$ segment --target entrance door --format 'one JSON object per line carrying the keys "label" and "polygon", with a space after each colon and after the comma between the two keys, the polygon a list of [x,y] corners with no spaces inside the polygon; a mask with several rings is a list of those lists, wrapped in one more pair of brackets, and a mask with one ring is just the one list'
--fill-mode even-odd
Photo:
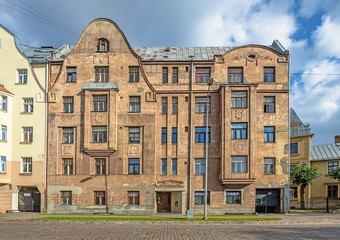
{"label": "entrance door", "polygon": [[273,213],[280,213],[280,189],[257,189],[256,192],[256,200],[255,198],[256,204],[256,212]]}
{"label": "entrance door", "polygon": [[157,192],[157,212],[171,212],[171,193],[169,192]]}
{"label": "entrance door", "polygon": [[39,212],[40,210],[40,194],[39,190],[35,187],[22,187],[19,193],[19,200],[18,198],[19,206],[19,211],[28,211]]}

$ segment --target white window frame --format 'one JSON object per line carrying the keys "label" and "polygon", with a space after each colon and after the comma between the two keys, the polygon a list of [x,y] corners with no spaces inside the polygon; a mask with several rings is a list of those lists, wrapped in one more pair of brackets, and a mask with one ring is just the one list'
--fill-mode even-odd
{"label": "white window frame", "polygon": [[0,156],[0,171],[1,173],[5,173],[6,171],[6,156]]}
{"label": "white window frame", "polygon": [[[34,108],[34,99],[32,98],[23,98],[23,112],[28,113],[32,113]],[[27,107],[27,112],[26,109],[26,105]]]}
{"label": "white window frame", "polygon": [[[33,160],[32,162],[32,157],[22,157],[21,160],[21,173],[27,173],[32,173],[32,164]],[[27,164],[27,171],[25,172],[24,171],[24,160],[29,160],[31,161],[27,161],[25,164]],[[31,168],[31,171],[28,170]]]}
{"label": "white window frame", "polygon": [[[27,69],[18,69],[17,72],[17,83],[22,84],[27,84],[27,77],[28,79],[27,73]],[[24,72],[21,73],[21,70],[22,71],[26,71],[26,75]],[[26,82],[25,79],[25,74],[26,76]]]}
{"label": "white window frame", "polygon": [[[27,143],[32,143],[33,141],[33,127],[22,127],[22,142]],[[28,138],[27,136],[28,141],[25,141],[25,135],[28,134]],[[25,129],[31,129],[31,131],[30,131],[25,132]],[[31,132],[31,135],[30,133]]]}
{"label": "white window frame", "polygon": [[[243,189],[225,189],[224,192],[224,205],[229,206],[236,206],[243,205],[244,192]],[[226,203],[227,197],[227,192],[241,192],[241,200],[240,204],[228,204]]]}
{"label": "white window frame", "polygon": [[[7,141],[7,125],[1,125],[1,130],[0,141]],[[3,137],[3,133],[5,133],[4,137],[5,135],[4,139]],[[2,128],[6,127],[5,128],[5,129]]]}
{"label": "white window frame", "polygon": [[[1,99],[1,110],[3,111],[7,111],[8,109],[8,97],[7,96],[3,96],[2,94]],[[5,102],[5,105],[2,104]],[[2,107],[5,106],[5,108]]]}

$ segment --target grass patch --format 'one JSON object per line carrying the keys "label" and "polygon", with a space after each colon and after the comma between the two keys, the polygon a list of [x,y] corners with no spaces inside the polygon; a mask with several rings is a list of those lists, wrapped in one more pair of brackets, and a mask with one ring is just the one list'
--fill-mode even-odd
{"label": "grass patch", "polygon": [[[238,217],[242,217],[253,216],[258,216],[258,214],[208,214],[208,217],[211,216],[227,217],[236,217],[234,216]],[[204,216],[203,214],[199,214],[195,215],[194,213],[194,216]]]}
{"label": "grass patch", "polygon": [[149,214],[104,214],[106,213],[102,214],[90,214],[74,213],[67,214],[55,213],[57,214],[51,213],[42,213],[39,215],[51,215],[60,216],[58,215],[67,216],[127,216],[125,217],[132,216],[153,216]]}
{"label": "grass patch", "polygon": [[291,209],[292,211],[303,212],[318,212],[325,213],[328,211],[324,209],[323,210],[309,209],[304,209],[306,210],[300,209]]}

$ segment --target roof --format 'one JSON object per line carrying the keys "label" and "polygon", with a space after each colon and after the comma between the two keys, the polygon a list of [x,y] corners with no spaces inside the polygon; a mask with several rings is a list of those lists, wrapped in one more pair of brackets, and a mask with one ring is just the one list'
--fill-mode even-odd
{"label": "roof", "polygon": [[9,91],[3,86],[0,85],[0,92],[2,92],[14,95],[14,94]]}
{"label": "roof", "polygon": [[311,148],[311,152],[310,159],[312,161],[327,160],[340,159],[340,144],[334,143],[336,144],[329,144],[312,146]]}
{"label": "roof", "polygon": [[82,89],[85,90],[100,89],[98,90],[103,89],[117,89],[118,91],[118,88],[115,82],[106,82],[108,83],[100,82],[91,82],[87,83]]}
{"label": "roof", "polygon": [[299,126],[298,136],[305,135],[311,134],[310,133],[310,124],[304,124],[301,120],[296,113],[292,107],[290,110],[290,123],[292,123],[294,121],[300,123]]}
{"label": "roof", "polygon": [[22,53],[27,57],[31,64],[32,63],[47,63],[51,58],[52,53],[56,50],[55,48],[51,47],[39,47],[41,48],[36,47],[32,47],[18,43],[17,46]]}

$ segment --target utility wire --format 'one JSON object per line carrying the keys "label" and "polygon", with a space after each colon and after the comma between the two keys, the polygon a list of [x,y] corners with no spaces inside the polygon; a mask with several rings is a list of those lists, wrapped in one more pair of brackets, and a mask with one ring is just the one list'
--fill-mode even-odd
{"label": "utility wire", "polygon": [[329,73],[290,73],[290,75],[304,75],[319,76],[325,76],[330,75],[330,76],[334,75],[335,76],[340,76],[340,74],[338,73],[333,73],[335,74]]}

